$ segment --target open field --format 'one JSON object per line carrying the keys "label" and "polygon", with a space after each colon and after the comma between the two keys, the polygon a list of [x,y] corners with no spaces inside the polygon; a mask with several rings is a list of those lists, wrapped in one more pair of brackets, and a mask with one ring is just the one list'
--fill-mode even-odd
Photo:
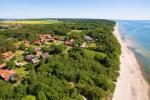
{"label": "open field", "polygon": [[6,24],[49,24],[60,23],[62,21],[54,20],[11,20],[7,21],[1,21],[1,23]]}

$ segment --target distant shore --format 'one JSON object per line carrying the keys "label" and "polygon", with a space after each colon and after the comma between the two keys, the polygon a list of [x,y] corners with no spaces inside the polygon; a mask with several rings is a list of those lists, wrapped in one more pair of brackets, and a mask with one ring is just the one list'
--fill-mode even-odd
{"label": "distant shore", "polygon": [[148,83],[145,79],[142,73],[142,71],[139,62],[137,60],[135,55],[133,51],[132,51],[128,48],[128,44],[124,41],[122,39],[119,33],[118,29],[118,25],[116,25],[114,29],[115,29],[113,33],[118,40],[121,45],[121,53],[122,51],[120,58],[120,75],[117,80],[116,87],[113,98],[111,99],[116,100],[150,100],[150,87]]}

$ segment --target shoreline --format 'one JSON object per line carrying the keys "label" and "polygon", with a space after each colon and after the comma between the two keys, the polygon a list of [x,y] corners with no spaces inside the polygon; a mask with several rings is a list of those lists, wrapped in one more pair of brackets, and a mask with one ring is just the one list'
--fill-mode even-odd
{"label": "shoreline", "polygon": [[118,29],[118,25],[117,25],[113,28],[115,29],[113,33],[117,39],[121,46],[120,64],[120,72],[119,70],[120,75],[117,80],[116,85],[116,86],[112,100],[149,100],[150,98],[150,89],[149,84],[146,80],[143,74],[142,69],[134,52],[129,48],[127,43],[121,38],[121,34],[120,34]]}
{"label": "shoreline", "polygon": [[[135,57],[136,59],[138,64],[139,64],[141,72],[141,73],[143,77],[149,85],[150,88],[150,84],[145,73],[144,72],[144,68],[142,67],[144,67],[140,61],[134,51]],[[150,95],[150,90],[149,93]]]}

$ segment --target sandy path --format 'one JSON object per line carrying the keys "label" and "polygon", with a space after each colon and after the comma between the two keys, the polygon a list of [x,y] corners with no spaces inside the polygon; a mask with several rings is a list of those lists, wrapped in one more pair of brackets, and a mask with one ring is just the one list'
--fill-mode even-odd
{"label": "sandy path", "polygon": [[127,44],[123,41],[122,40],[119,34],[118,30],[118,26],[116,25],[115,29],[114,34],[117,38],[121,45],[121,50],[122,52],[120,58],[120,63],[121,61],[120,68],[120,76],[119,76],[116,84],[116,88],[114,93],[113,100],[150,100],[150,90],[149,85],[146,81],[143,76],[139,65],[137,60],[136,59],[135,54],[128,48]]}

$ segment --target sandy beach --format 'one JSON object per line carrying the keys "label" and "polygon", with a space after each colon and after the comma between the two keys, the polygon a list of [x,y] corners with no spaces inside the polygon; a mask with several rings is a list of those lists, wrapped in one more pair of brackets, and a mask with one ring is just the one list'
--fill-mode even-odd
{"label": "sandy beach", "polygon": [[116,87],[113,98],[111,99],[116,100],[150,100],[150,90],[148,82],[145,79],[142,74],[142,72],[139,65],[134,53],[129,49],[127,44],[122,40],[118,30],[118,25],[116,25],[115,29],[114,34],[120,43],[121,45],[121,53],[122,51],[120,58],[120,75],[117,80]]}

